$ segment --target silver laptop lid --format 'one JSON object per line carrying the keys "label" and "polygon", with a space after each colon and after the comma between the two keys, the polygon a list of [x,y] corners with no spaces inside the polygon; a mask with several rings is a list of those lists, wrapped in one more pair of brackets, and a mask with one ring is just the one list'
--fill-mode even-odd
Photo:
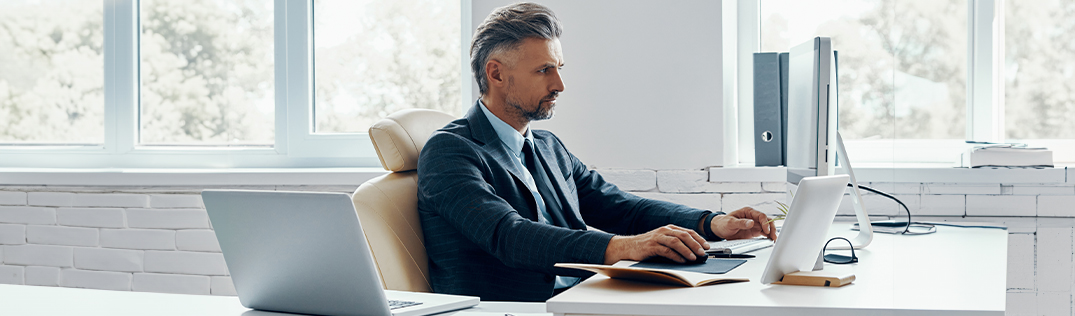
{"label": "silver laptop lid", "polygon": [[224,190],[204,190],[202,197],[241,303],[248,308],[307,314],[371,316],[391,316],[377,269],[350,196],[342,193],[324,193]]}

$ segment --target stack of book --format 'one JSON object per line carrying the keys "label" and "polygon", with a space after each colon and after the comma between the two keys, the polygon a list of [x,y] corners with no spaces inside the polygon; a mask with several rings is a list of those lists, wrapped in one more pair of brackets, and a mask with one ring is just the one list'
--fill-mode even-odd
{"label": "stack of book", "polygon": [[1012,144],[989,144],[991,145],[977,146],[962,154],[962,162],[960,166],[970,168],[992,167],[1013,168],[1050,168],[1054,166],[1052,151],[1045,148],[1031,148],[1024,145]]}

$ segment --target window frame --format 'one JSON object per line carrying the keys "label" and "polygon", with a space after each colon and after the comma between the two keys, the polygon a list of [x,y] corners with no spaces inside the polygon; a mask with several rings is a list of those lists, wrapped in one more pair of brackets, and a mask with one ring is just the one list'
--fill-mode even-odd
{"label": "window frame", "polygon": [[[1054,152],[1054,161],[1058,164],[1075,162],[1075,139],[1009,139],[1005,138],[1004,113],[1004,0],[968,0],[968,41],[967,45],[968,63],[967,71],[966,140],[997,142],[1027,142],[1036,146],[1046,146]],[[725,76],[738,79],[733,81],[725,80],[724,112],[734,114],[724,116],[725,131],[734,133],[725,138],[724,150],[738,159],[726,159],[726,165],[754,165],[753,92],[752,55],[760,49],[760,0],[734,0],[723,2],[725,12],[734,12],[734,15],[725,15],[725,32],[734,36],[724,38],[724,58]],[[958,154],[973,146],[960,139],[884,139],[880,140],[848,140],[849,154],[856,162],[902,164],[958,164]]]}
{"label": "window frame", "polygon": [[[0,158],[3,167],[32,168],[295,168],[380,167],[380,162],[367,132],[349,133],[314,133],[314,107],[313,0],[274,0],[274,64],[275,134],[272,146],[168,146],[139,144],[140,122],[140,37],[139,0],[101,0],[104,7],[104,140],[103,144],[13,144],[0,146]],[[464,25],[469,24],[470,1],[461,1]],[[465,79],[460,88],[466,97],[470,86]]]}

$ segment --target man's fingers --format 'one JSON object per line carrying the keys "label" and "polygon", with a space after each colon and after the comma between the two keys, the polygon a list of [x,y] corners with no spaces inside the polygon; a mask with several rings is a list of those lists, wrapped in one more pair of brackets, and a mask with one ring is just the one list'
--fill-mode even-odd
{"label": "man's fingers", "polygon": [[[692,261],[696,259],[697,257],[691,249],[679,238],[675,236],[670,236],[666,235],[664,238],[660,238],[658,242],[672,250],[684,259]],[[671,259],[677,259],[673,257],[668,257]]]}
{"label": "man's fingers", "polygon": [[764,213],[755,211],[754,214],[755,221],[760,224],[762,233],[767,235],[769,232],[768,218]]}
{"label": "man's fingers", "polygon": [[693,230],[673,225],[667,225],[682,234],[677,234],[678,239],[679,238],[698,255],[705,255],[704,250],[710,247],[703,237]]}
{"label": "man's fingers", "polygon": [[754,221],[749,219],[737,219],[736,221],[740,222],[739,223],[739,228],[742,229],[749,229],[753,227]]}

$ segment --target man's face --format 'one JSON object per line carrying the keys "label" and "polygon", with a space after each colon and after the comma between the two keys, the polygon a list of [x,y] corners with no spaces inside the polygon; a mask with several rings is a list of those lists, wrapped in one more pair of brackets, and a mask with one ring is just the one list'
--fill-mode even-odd
{"label": "man's face", "polygon": [[517,59],[514,66],[506,71],[508,84],[505,99],[506,109],[516,116],[532,121],[549,119],[553,116],[556,99],[559,93],[565,89],[559,71],[564,65],[561,47],[558,39],[547,40],[536,38],[528,38],[513,52]]}

